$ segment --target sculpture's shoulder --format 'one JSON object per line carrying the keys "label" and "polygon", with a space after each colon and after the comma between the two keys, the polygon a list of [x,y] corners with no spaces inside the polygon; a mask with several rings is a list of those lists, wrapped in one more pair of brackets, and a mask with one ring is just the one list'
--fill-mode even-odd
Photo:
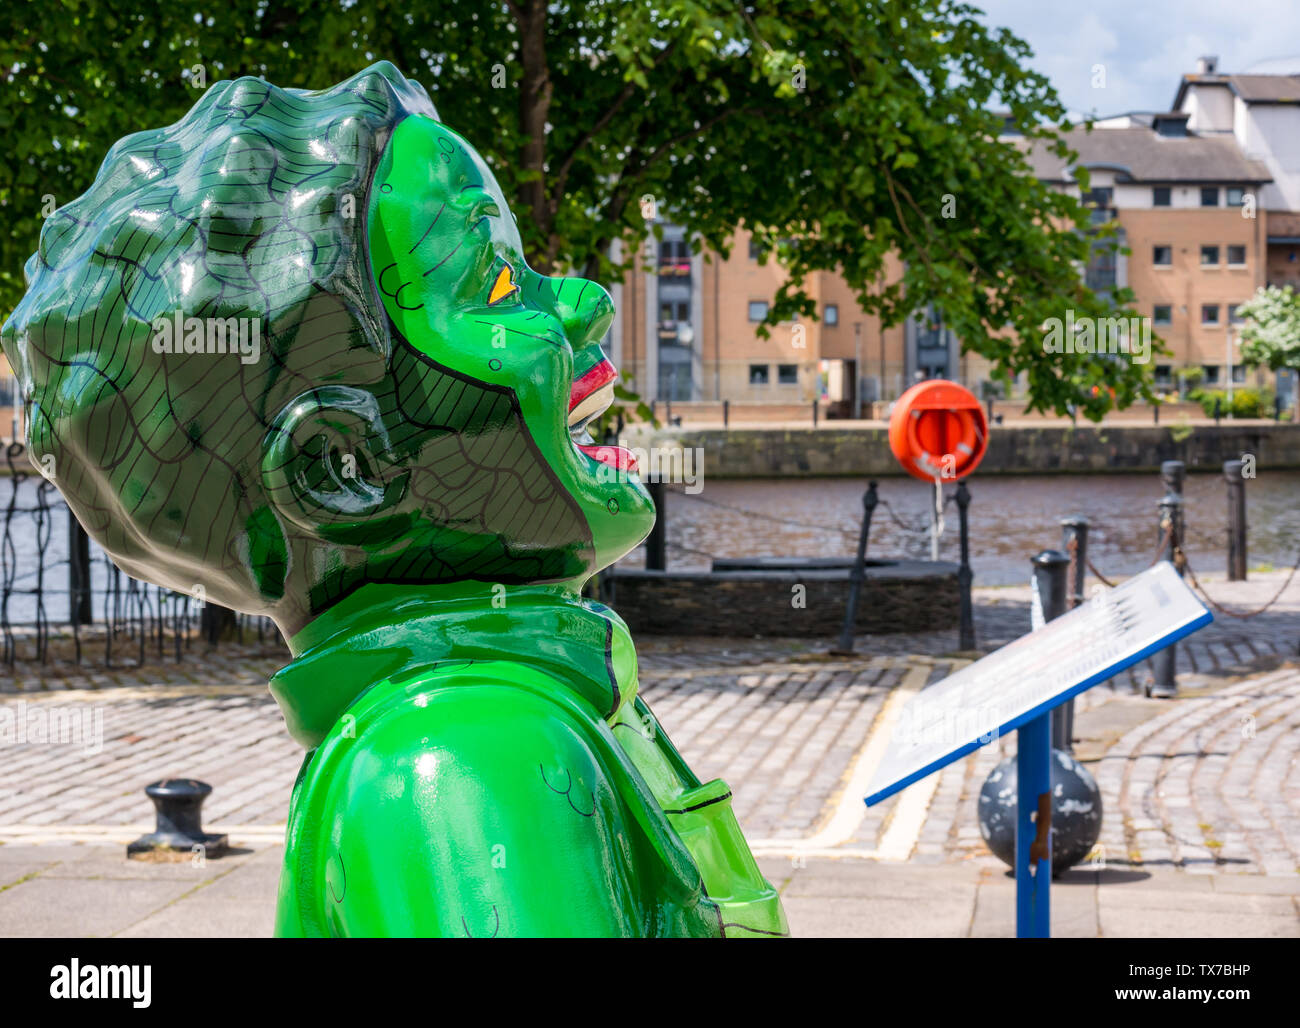
{"label": "sculpture's shoulder", "polygon": [[402,935],[598,935],[717,934],[718,911],[702,893],[700,873],[607,726],[563,681],[524,665],[501,661],[451,662],[407,673],[374,686],[347,711],[308,762],[295,792],[279,927],[285,934]]}

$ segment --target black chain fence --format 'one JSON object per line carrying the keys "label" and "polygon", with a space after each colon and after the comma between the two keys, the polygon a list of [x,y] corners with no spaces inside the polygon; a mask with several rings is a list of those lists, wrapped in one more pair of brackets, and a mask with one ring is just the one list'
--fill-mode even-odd
{"label": "black chain fence", "polygon": [[11,443],[4,452],[6,477],[0,479],[3,521],[0,527],[0,665],[12,671],[17,662],[49,663],[59,659],[118,668],[169,659],[179,662],[198,645],[204,649],[225,644],[279,643],[279,631],[269,618],[239,614],[200,601],[197,597],[138,581],[117,568],[76,523],[55,484],[41,475],[30,462],[23,443]]}

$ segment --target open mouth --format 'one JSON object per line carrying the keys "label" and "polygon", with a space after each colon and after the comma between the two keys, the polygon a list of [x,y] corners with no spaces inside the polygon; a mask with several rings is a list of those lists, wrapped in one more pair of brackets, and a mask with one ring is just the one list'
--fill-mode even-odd
{"label": "open mouth", "polygon": [[617,372],[609,360],[602,360],[574,381],[571,391],[568,418],[568,428],[575,445],[579,450],[596,461],[621,471],[635,472],[637,468],[636,457],[627,449],[620,446],[596,443],[589,433],[589,426],[610,408],[613,402]]}

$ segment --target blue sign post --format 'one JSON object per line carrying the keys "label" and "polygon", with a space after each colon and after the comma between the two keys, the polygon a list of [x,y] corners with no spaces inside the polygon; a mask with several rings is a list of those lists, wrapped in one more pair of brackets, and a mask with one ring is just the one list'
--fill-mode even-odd
{"label": "blue sign post", "polygon": [[1050,830],[1051,802],[1050,768],[1051,746],[1051,714],[1040,715],[1018,729],[1017,768],[1016,885],[1017,903],[1016,918],[1017,938],[1046,938],[1050,936],[1051,835]]}
{"label": "blue sign post", "polygon": [[1013,729],[1019,732],[1017,760],[1018,815],[1016,847],[1017,936],[1048,938],[1050,931],[1051,827],[1051,713],[1054,708],[1211,622],[1213,617],[1168,562],[1162,562],[1114,588],[1100,591],[1094,598],[915,695],[903,708],[865,800],[871,807]]}

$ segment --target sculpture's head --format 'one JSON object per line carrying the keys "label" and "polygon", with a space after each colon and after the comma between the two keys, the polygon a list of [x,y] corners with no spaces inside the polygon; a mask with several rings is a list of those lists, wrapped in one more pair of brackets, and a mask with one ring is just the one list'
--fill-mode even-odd
{"label": "sculpture's head", "polygon": [[541,276],[524,263],[517,226],[489,167],[464,139],[441,124],[422,89],[382,63],[325,92],[288,91],[251,78],[217,84],[178,124],[127,137],[112,148],[89,192],[51,216],[27,268],[29,290],[3,331],[3,345],[27,398],[31,458],[49,471],[86,529],[129,574],[246,611],[270,614],[291,634],[343,596],[369,583],[562,583],[573,588],[635,546],[649,532],[654,510],[624,451],[591,444],[584,423],[608,406],[615,372],[598,347],[614,316],[609,296],[594,282]]}

